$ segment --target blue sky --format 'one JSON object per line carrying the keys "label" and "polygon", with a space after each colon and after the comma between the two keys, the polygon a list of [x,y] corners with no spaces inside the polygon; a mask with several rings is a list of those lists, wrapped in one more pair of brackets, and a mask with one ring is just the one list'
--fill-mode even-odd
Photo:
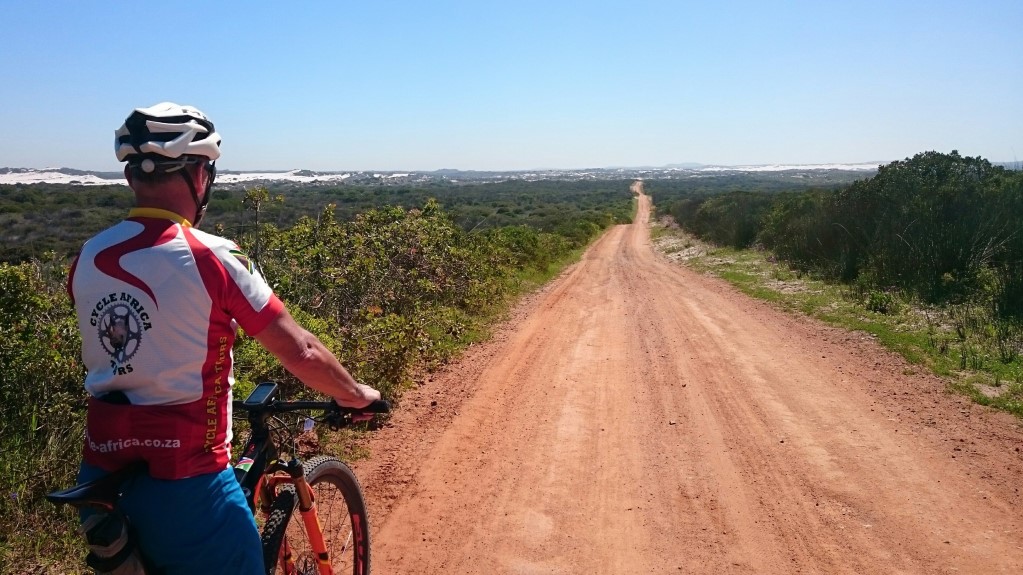
{"label": "blue sky", "polygon": [[932,149],[1008,162],[1023,158],[1023,2],[1018,0],[934,1],[695,2],[675,1],[388,1],[163,3],[0,0],[0,166],[115,170],[113,132],[133,108],[170,100],[206,111],[224,137],[222,169],[380,170],[581,168],[697,162],[712,164],[820,163],[892,161]]}

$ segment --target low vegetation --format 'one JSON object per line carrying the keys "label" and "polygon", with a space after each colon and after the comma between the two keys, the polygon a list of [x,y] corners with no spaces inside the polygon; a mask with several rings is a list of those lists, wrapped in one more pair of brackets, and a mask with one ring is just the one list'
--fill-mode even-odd
{"label": "low vegetation", "polygon": [[[430,199],[434,199],[455,225],[466,231],[522,225],[541,231],[578,239],[591,233],[578,223],[587,222],[602,226],[610,219],[620,218],[630,181],[618,180],[576,182],[516,180],[492,184],[432,184],[424,186],[390,186],[346,185],[297,188],[294,184],[242,189],[215,190],[203,227],[230,237],[249,235],[262,224],[272,224],[280,229],[290,227],[304,217],[316,218],[327,205],[332,205],[335,219],[349,222],[361,213],[384,206],[401,207],[408,210],[422,207]],[[0,185],[0,262],[17,263],[38,258],[49,251],[66,258],[74,255],[88,237],[122,218],[133,203],[132,193],[125,185],[85,186],[61,184]]]}

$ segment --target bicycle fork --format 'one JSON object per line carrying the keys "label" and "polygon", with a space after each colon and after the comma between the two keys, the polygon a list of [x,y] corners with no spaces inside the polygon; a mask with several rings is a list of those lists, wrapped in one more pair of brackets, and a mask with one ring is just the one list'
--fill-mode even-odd
{"label": "bicycle fork", "polygon": [[[320,575],[333,575],[330,554],[323,536],[323,531],[316,508],[315,497],[311,488],[304,475],[303,465],[293,458],[283,469],[290,475],[290,481],[294,486],[298,501],[298,506],[306,532],[309,538],[309,542],[317,563],[317,569]],[[287,537],[285,537],[281,550],[281,559],[284,572],[290,574],[295,572],[295,561]]]}

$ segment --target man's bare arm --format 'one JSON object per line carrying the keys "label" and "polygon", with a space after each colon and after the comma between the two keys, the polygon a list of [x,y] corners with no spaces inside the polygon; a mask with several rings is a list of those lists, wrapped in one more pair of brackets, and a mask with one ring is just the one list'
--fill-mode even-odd
{"label": "man's bare arm", "polygon": [[253,337],[277,358],[287,370],[309,387],[335,398],[339,404],[351,407],[363,407],[380,398],[380,393],[371,387],[358,383],[341,364],[331,351],[327,349],[317,337],[300,326],[285,309],[265,328]]}

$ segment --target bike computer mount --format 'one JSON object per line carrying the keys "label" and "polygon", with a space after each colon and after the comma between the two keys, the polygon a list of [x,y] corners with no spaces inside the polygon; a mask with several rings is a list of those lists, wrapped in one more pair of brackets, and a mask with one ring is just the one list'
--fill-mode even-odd
{"label": "bike computer mount", "polygon": [[278,384],[271,382],[260,382],[244,400],[242,404],[252,407],[265,407],[274,401],[279,399],[279,395]]}

